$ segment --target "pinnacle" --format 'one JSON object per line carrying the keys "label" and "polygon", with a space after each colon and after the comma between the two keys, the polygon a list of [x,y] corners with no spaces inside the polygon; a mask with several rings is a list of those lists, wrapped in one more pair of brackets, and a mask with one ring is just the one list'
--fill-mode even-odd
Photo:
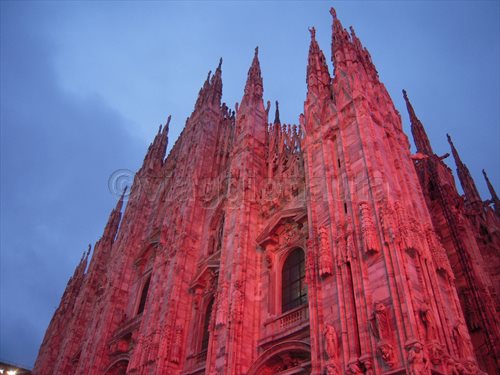
{"label": "pinnacle", "polygon": [[432,155],[433,153],[432,147],[426,133],[423,125],[420,121],[416,115],[412,105],[408,97],[406,90],[402,90],[406,104],[407,110],[409,114],[411,125],[411,130],[417,150],[417,152],[428,155]]}
{"label": "pinnacle", "polygon": [[325,57],[315,38],[315,28],[313,27],[308,29],[311,35],[311,40],[309,50],[307,72],[306,80],[308,87],[308,91],[312,89],[317,94],[321,93],[326,96],[328,91],[328,87],[330,83],[330,77]]}
{"label": "pinnacle", "polygon": [[314,26],[308,29],[310,33],[311,39],[311,40],[315,40],[316,31]]}
{"label": "pinnacle", "polygon": [[279,107],[279,103],[276,99],[275,105],[276,103],[276,108],[275,115],[274,124],[280,124],[280,118]]}
{"label": "pinnacle", "polygon": [[247,103],[249,101],[257,101],[262,100],[263,90],[263,84],[261,74],[260,65],[258,57],[258,45],[255,49],[253,60],[248,72],[246,85],[245,86],[244,96],[241,104]]}

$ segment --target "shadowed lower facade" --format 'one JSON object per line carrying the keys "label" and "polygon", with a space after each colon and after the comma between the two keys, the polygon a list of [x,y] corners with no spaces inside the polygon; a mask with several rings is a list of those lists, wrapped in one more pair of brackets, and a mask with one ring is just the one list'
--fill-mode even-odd
{"label": "shadowed lower facade", "polygon": [[45,335],[33,373],[37,375],[152,374],[182,375],[361,374],[496,374],[499,354],[498,305],[500,233],[499,199],[486,177],[492,198],[484,203],[450,138],[464,197],[457,192],[452,173],[433,149],[405,92],[417,153],[412,155],[400,116],[380,79],[368,52],[352,29],[345,31],[332,8],[332,75],[312,29],[307,65],[307,95],[298,124],[281,124],[277,102],[273,117],[263,99],[263,80],[256,48],[240,105],[231,110],[222,102],[222,61],[202,86],[194,110],[169,155],[165,159],[169,122],[159,129],[134,180],[123,214],[124,195],[119,201],[89,259],[90,248],[75,270]]}

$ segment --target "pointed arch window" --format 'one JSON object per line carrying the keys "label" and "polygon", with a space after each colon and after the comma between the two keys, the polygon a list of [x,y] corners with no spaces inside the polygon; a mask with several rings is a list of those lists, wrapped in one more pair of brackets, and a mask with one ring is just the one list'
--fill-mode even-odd
{"label": "pointed arch window", "polygon": [[137,315],[142,314],[144,310],[146,302],[150,284],[151,279],[151,275],[149,275],[146,280],[142,289],[141,295],[138,308]]}
{"label": "pointed arch window", "polygon": [[201,345],[201,351],[204,351],[208,349],[208,347],[210,335],[209,329],[212,311],[214,302],[214,298],[212,298],[208,304],[204,318],[203,329],[203,333]]}
{"label": "pointed arch window", "polygon": [[307,289],[305,279],[305,256],[304,251],[300,248],[296,248],[288,255],[283,265],[282,272],[282,311],[283,313],[301,305],[307,303]]}

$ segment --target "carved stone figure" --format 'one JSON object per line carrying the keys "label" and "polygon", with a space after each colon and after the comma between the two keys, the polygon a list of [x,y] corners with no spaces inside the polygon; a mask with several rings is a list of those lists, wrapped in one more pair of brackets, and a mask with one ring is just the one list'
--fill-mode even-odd
{"label": "carved stone figure", "polygon": [[365,358],[360,358],[360,360],[364,369],[364,371],[365,375],[373,375],[375,374],[373,366],[373,362],[371,358],[369,357],[363,357]]}
{"label": "carved stone figure", "polygon": [[394,354],[392,345],[386,342],[383,342],[377,346],[377,353],[382,359],[388,367],[392,368],[394,365]]}
{"label": "carved stone figure", "polygon": [[217,301],[216,324],[215,322],[217,328],[225,324],[226,318],[227,320],[228,309],[226,297],[227,293],[227,286],[225,281],[221,279],[221,285],[217,293]]}
{"label": "carved stone figure", "polygon": [[425,328],[427,340],[431,340],[437,337],[435,316],[430,305],[427,300],[421,304],[419,312],[421,320]]}
{"label": "carved stone figure", "polygon": [[426,375],[430,374],[429,364],[424,352],[423,347],[420,343],[417,342],[413,344],[408,348],[408,355],[407,359],[409,370],[409,375]]}
{"label": "carved stone figure", "polygon": [[379,252],[379,247],[378,238],[375,226],[373,222],[373,218],[371,212],[368,202],[360,202],[359,206],[361,219],[361,229],[363,241],[363,248],[366,253],[373,252]]}
{"label": "carved stone figure", "polygon": [[337,358],[338,354],[338,341],[336,332],[334,327],[330,324],[326,324],[324,329],[324,333],[326,345],[326,352],[328,356],[329,359],[334,360]]}
{"label": "carved stone figure", "polygon": [[333,263],[327,229],[323,225],[319,230],[320,255],[319,264],[319,272],[320,276],[324,278],[333,274]]}
{"label": "carved stone figure", "polygon": [[374,306],[374,310],[372,314],[371,323],[372,331],[375,337],[380,340],[389,340],[391,336],[391,327],[389,313],[385,305],[381,302],[375,302]]}
{"label": "carved stone figure", "polygon": [[[182,326],[178,325],[175,330],[175,334],[172,347],[171,362],[175,363],[179,363],[180,361],[182,350],[182,337],[183,331]],[[149,344],[151,339],[152,338],[149,338]]]}
{"label": "carved stone figure", "polygon": [[453,339],[455,343],[460,358],[467,358],[472,355],[468,338],[469,336],[467,328],[465,324],[462,319],[459,319],[455,325],[453,329]]}
{"label": "carved stone figure", "polygon": [[439,343],[435,341],[434,341],[427,345],[427,350],[429,354],[430,360],[433,365],[439,365],[443,362],[444,356],[444,347]]}
{"label": "carved stone figure", "polygon": [[314,248],[314,241],[310,239],[308,239],[306,247],[307,247],[306,256],[306,280],[309,285],[312,285],[315,275],[315,269]]}

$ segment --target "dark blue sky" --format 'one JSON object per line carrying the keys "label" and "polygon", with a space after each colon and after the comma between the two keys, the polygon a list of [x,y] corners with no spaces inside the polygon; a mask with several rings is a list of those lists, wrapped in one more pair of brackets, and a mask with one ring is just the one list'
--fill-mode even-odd
{"label": "dark blue sky", "polygon": [[197,93],[209,70],[216,67],[219,57],[223,57],[224,100],[232,107],[241,100],[245,79],[255,46],[259,45],[266,100],[280,100],[281,121],[296,124],[306,95],[305,76],[310,26],[316,26],[318,42],[329,59],[330,55],[331,19],[328,9],[333,5],[345,26],[353,25],[362,42],[366,46],[408,129],[408,119],[400,89],[406,88],[420,118],[426,127],[436,153],[443,154],[448,151],[445,132],[451,133],[464,162],[468,165],[484,198],[488,197],[480,171],[486,168],[494,185],[500,190],[500,76],[500,2],[393,2],[139,2],[0,2],[0,18],[1,229],[0,278],[0,358],[29,366],[33,364],[43,335],[68,280],[84,249],[99,238],[109,213],[118,198],[108,190],[108,179],[116,169],[136,170],[160,123],[172,114],[170,146],[175,141],[193,107]]}

